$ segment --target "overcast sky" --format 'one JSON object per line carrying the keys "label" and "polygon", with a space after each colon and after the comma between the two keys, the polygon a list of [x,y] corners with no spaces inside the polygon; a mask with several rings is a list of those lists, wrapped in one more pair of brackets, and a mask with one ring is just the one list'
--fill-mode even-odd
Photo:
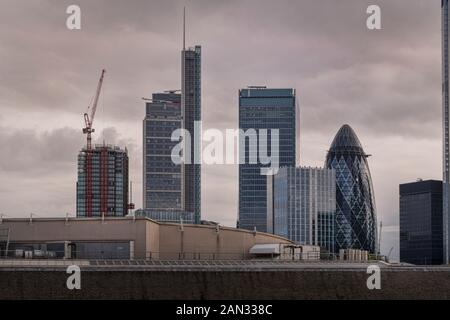
{"label": "overcast sky", "polygon": [[[78,151],[86,141],[82,133],[83,115],[93,95],[102,67],[107,70],[95,125],[95,139],[125,146],[129,149],[134,201],[139,208],[142,204],[142,121],[145,110],[142,98],[163,90],[180,88],[180,53],[182,41],[182,9],[187,6],[187,45],[202,45],[202,116],[204,128],[236,128],[238,112],[238,89],[250,85],[297,88],[301,121],[301,166],[322,166],[328,149],[337,130],[346,122],[353,127],[367,152],[375,190],[378,216],[383,222],[382,248],[385,254],[394,245],[394,256],[398,255],[398,184],[419,179],[441,179],[440,0],[291,0],[193,0],[189,1],[147,0],[112,1],[108,0],[0,0],[0,212],[9,217],[27,216],[31,211],[39,217],[75,214],[76,161]],[[202,217],[234,227],[237,215],[238,175],[236,166],[223,165],[202,167]],[[82,30],[73,31],[66,29],[66,7],[77,3],[82,9]],[[382,30],[367,30],[366,25],[368,4],[379,4],[382,15]]]}

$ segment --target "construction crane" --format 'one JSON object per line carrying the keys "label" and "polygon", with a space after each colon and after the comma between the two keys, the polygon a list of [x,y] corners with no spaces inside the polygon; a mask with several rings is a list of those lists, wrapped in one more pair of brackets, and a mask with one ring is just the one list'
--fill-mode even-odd
{"label": "construction crane", "polygon": [[[83,129],[83,133],[88,135],[87,136],[87,149],[91,151],[92,145],[91,138],[92,140],[91,134],[96,131],[92,128],[92,127],[94,120],[101,88],[103,83],[104,75],[106,71],[107,70],[103,69],[98,83],[96,92],[92,105],[88,106],[88,109],[86,113],[84,113],[84,118],[86,127],[84,128]],[[90,117],[88,113],[90,109],[91,111]]]}
{"label": "construction crane", "polygon": [[98,101],[102,86],[105,72],[107,72],[103,69],[98,83],[97,88],[92,104],[88,108],[86,113],[84,113],[85,127],[82,131],[87,135],[86,156],[86,203],[85,201],[86,216],[91,217],[92,215],[92,134],[94,131],[93,124],[97,107]]}

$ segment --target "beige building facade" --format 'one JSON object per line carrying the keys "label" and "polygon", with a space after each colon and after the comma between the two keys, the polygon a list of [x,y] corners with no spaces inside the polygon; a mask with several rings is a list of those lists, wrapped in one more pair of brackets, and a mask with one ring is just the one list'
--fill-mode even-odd
{"label": "beige building facade", "polygon": [[220,226],[210,225],[199,225],[167,223],[161,223],[145,218],[123,217],[119,218],[73,218],[3,219],[0,223],[0,229],[4,235],[0,243],[0,255],[17,258],[91,258],[144,259],[244,259],[250,258],[250,249],[257,244],[293,244],[289,240],[275,235]]}

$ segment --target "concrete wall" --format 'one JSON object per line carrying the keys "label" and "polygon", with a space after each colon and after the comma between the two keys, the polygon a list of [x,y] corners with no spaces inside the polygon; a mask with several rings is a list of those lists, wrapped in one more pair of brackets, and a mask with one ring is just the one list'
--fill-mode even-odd
{"label": "concrete wall", "polygon": [[156,223],[151,222],[147,222],[146,225],[146,249],[147,251],[145,255],[145,258],[150,258],[157,259],[159,258],[160,244],[160,226]]}
{"label": "concrete wall", "polygon": [[178,259],[178,255],[182,253],[186,259],[239,259],[248,258],[249,249],[255,244],[262,243],[292,243],[286,239],[276,236],[263,233],[254,233],[249,231],[224,227],[220,227],[218,231],[215,226],[195,225],[183,225],[183,232],[180,225],[176,224],[160,224],[160,251],[163,255],[160,258],[171,259]]}
{"label": "concrete wall", "polygon": [[81,290],[68,290],[66,286],[67,274],[63,271],[4,271],[0,270],[0,299],[168,299],[263,299],[267,300],[280,299],[450,299],[450,272],[408,271],[382,272],[381,290],[369,290],[366,285],[368,274],[364,271],[353,272],[343,271],[301,271],[227,272],[214,271],[204,272],[180,271],[117,271],[81,272]]}
{"label": "concrete wall", "polygon": [[105,219],[105,221],[96,218],[90,219],[71,219],[66,222],[64,219],[35,219],[30,223],[29,219],[18,219],[4,220],[1,226],[9,227],[10,231],[10,242],[22,242],[26,243],[33,242],[70,241],[90,241],[97,242],[120,241],[135,241],[135,257],[139,257],[147,251],[145,238],[146,230],[146,221],[142,220],[122,219]]}

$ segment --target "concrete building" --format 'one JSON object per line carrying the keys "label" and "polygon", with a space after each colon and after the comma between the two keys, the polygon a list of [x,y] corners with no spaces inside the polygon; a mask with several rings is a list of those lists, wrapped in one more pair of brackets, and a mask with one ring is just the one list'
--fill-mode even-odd
{"label": "concrete building", "polygon": [[275,175],[267,177],[267,222],[268,232],[287,238],[298,244],[319,246],[330,253],[334,253],[334,229],[336,205],[336,192],[335,171],[330,169],[303,167],[284,167]]}
{"label": "concrete building", "polygon": [[400,185],[400,262],[405,262],[415,264],[442,264],[443,260],[443,240],[442,195],[442,181],[431,180],[419,181]]}
{"label": "concrete building", "polygon": [[0,229],[8,231],[9,244],[0,241],[0,250],[3,257],[7,246],[9,258],[60,258],[95,259],[183,259],[187,260],[198,259],[202,260],[225,259],[245,259],[250,258],[250,249],[256,244],[293,244],[288,240],[278,236],[226,227],[209,225],[162,223],[145,218],[127,217],[119,218],[74,218],[2,219]]}
{"label": "concrete building", "polygon": [[[261,130],[270,130],[277,129],[279,133],[279,166],[289,166],[294,167],[296,163],[296,116],[296,96],[295,89],[290,88],[282,89],[275,89],[263,87],[250,87],[239,90],[239,128],[244,132],[255,130],[259,135]],[[266,176],[261,174],[261,168],[268,167],[259,161],[251,164],[250,157],[261,151],[258,144],[258,150],[250,150],[251,144],[250,139],[240,136],[240,141],[244,141],[245,145],[238,147],[244,151],[245,161],[239,164],[239,217],[238,224],[239,228],[267,232],[267,221]],[[268,150],[272,147],[270,137],[267,144]]]}
{"label": "concrete building", "polygon": [[95,217],[106,216],[126,216],[128,208],[128,173],[129,169],[127,148],[123,149],[116,146],[108,145],[95,145],[92,151],[92,190],[89,191],[87,185],[87,150],[83,147],[78,156],[78,177],[76,191],[76,213],[78,217],[84,217],[91,216]]}

